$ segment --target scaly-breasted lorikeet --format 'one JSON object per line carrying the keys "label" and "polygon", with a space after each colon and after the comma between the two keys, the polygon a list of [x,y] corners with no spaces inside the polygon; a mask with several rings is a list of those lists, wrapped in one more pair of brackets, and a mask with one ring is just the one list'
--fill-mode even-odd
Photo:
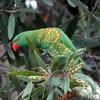
{"label": "scaly-breasted lorikeet", "polygon": [[[75,53],[76,49],[70,40],[63,31],[58,28],[43,28],[45,29],[40,29],[36,30],[23,32],[18,35],[13,39],[12,44],[12,49],[15,51],[21,48],[26,49],[28,49],[30,45],[26,38],[27,37],[31,39],[31,41],[35,44],[37,48],[41,48],[47,50],[48,50],[48,51],[50,54],[52,59],[54,60],[57,56],[62,55],[63,55],[69,58],[73,53],[74,51]],[[76,59],[73,58],[71,63],[72,63],[74,59],[76,62],[75,64],[77,65],[71,67],[74,67],[69,69],[69,74],[71,73],[73,74],[75,70],[77,73],[77,70],[80,70],[82,68],[83,64],[83,63],[80,59],[80,58],[76,60]],[[70,75],[71,79],[75,81],[75,79],[78,83],[78,79],[77,77],[73,77],[73,76],[74,75]],[[79,79],[80,83],[82,82]]]}

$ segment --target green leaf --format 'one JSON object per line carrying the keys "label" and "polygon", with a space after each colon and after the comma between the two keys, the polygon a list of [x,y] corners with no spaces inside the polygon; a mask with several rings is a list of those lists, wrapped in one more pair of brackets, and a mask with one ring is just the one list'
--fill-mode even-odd
{"label": "green leaf", "polygon": [[68,4],[73,7],[77,7],[76,6],[71,0],[67,0]]}
{"label": "green leaf", "polygon": [[43,69],[47,70],[46,66],[47,66],[42,59],[38,54],[36,51],[37,50],[34,50],[34,54],[38,64],[39,64],[40,68],[42,66]]}
{"label": "green leaf", "polygon": [[22,75],[17,75],[17,78],[24,81],[25,82],[30,82],[31,80],[28,76]]}
{"label": "green leaf", "polygon": [[68,89],[69,91],[70,85],[70,81],[69,77],[65,77],[64,80],[64,84],[63,82],[64,86],[63,84],[64,88],[64,93],[67,93]]}
{"label": "green leaf", "polygon": [[33,86],[32,82],[29,82],[23,92],[22,99],[31,94],[33,87]]}
{"label": "green leaf", "polygon": [[7,32],[5,28],[7,24],[6,25],[7,21],[7,16],[3,15],[1,19],[0,17],[0,21],[1,25],[0,28],[2,29],[1,40],[2,38],[2,43],[3,43],[9,57],[13,59],[14,60],[15,60],[15,56],[11,49],[11,48],[8,41],[8,36]]}
{"label": "green leaf", "polygon": [[52,82],[50,83],[54,86],[60,86],[61,84],[61,80],[59,78],[53,77],[50,82]]}
{"label": "green leaf", "polygon": [[36,59],[33,53],[34,53],[31,48],[32,47],[29,47],[28,56],[29,61],[27,61],[31,63],[30,64],[33,68],[37,66],[38,66]]}
{"label": "green leaf", "polygon": [[84,9],[82,10],[87,11],[88,9],[88,7],[83,3],[79,0],[70,0],[72,3],[81,9]]}
{"label": "green leaf", "polygon": [[67,57],[64,55],[59,55],[55,57],[52,61],[52,71],[61,70],[63,69],[66,63]]}
{"label": "green leaf", "polygon": [[10,71],[9,75],[14,76],[20,75],[31,76],[37,76],[42,74],[38,74],[40,73],[34,71],[22,70],[23,71],[19,70],[21,71],[17,70],[15,70],[11,72]]}
{"label": "green leaf", "polygon": [[100,45],[100,42],[94,39],[89,38],[87,39],[82,38],[75,36],[77,37],[73,37],[73,42],[76,46],[81,47],[86,47],[90,48],[91,47],[95,47]]}
{"label": "green leaf", "polygon": [[50,6],[53,6],[53,4],[51,0],[42,0],[44,3]]}
{"label": "green leaf", "polygon": [[44,87],[43,86],[39,86],[39,87],[33,90],[32,93],[32,98],[37,98],[44,93]]}
{"label": "green leaf", "polygon": [[4,46],[6,47],[7,52],[9,56],[10,57],[14,60],[15,60],[15,56],[10,46],[8,45]]}
{"label": "green leaf", "polygon": [[15,18],[13,14],[11,14],[8,21],[8,35],[9,39],[12,39],[14,33],[15,27]]}
{"label": "green leaf", "polygon": [[0,96],[0,100],[4,100],[1,98]]}
{"label": "green leaf", "polygon": [[63,95],[63,91],[61,91],[61,88],[55,87],[54,91],[55,93],[55,95],[61,95],[59,96]]}
{"label": "green leaf", "polygon": [[46,66],[46,65],[42,59],[38,54],[35,49],[34,52],[34,53],[37,61],[40,66]]}
{"label": "green leaf", "polygon": [[91,86],[93,91],[94,91],[95,94],[96,90],[96,86],[94,81],[88,76],[84,74],[80,73],[75,73],[74,75],[79,78],[85,81],[86,82]]}
{"label": "green leaf", "polygon": [[53,100],[54,91],[52,90],[51,90],[46,100]]}
{"label": "green leaf", "polygon": [[8,100],[11,100],[11,86],[9,76],[7,76],[6,83],[6,89],[7,93],[6,91],[7,95]]}

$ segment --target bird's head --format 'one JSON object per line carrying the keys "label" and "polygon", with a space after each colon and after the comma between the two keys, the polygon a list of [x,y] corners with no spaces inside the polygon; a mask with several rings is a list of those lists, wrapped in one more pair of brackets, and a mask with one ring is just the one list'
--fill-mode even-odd
{"label": "bird's head", "polygon": [[11,44],[11,46],[13,50],[13,51],[17,51],[22,48],[23,50],[24,47],[28,47],[28,43],[25,37],[26,36],[16,36],[13,40]]}
{"label": "bird's head", "polygon": [[19,44],[15,42],[14,41],[11,45],[13,50],[16,51],[21,48]]}

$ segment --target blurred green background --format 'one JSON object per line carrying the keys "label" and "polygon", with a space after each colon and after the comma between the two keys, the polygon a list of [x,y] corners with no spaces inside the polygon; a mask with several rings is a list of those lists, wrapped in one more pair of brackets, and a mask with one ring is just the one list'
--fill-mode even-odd
{"label": "blurred green background", "polygon": [[[13,69],[24,69],[29,67],[28,65],[27,58],[22,54],[24,53],[16,53],[12,51],[11,46],[11,42],[14,37],[21,32],[31,30],[49,27],[57,27],[63,30],[66,34],[72,41],[76,48],[86,48],[86,50],[82,56],[83,59],[88,66],[87,67],[83,69],[84,73],[88,75],[95,81],[100,84],[100,1],[98,0],[0,0],[0,94],[1,100],[12,100],[10,99],[15,100],[14,98],[19,96],[18,95],[21,90],[19,83],[16,82],[17,80],[13,82],[9,80],[8,73]],[[14,85],[18,86],[15,89]]]}

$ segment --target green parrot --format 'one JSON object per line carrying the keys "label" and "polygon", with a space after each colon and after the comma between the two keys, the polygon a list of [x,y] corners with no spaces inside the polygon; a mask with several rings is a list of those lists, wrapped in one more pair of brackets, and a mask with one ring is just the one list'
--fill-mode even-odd
{"label": "green parrot", "polygon": [[[28,49],[30,45],[28,41],[27,42],[27,37],[35,44],[37,48],[40,48],[45,50],[49,53],[52,60],[53,62],[54,60],[53,64],[56,68],[57,69],[60,65],[61,67],[66,65],[66,60],[68,60],[71,56],[76,50],[76,49],[71,41],[61,29],[54,27],[56,28],[52,27],[54,28],[44,28],[36,30],[23,32],[18,35],[13,39],[12,44],[12,48],[14,51],[18,51],[17,50],[22,48],[23,49]],[[68,72],[71,79],[71,80],[75,81],[76,79],[76,82],[81,83],[83,82],[79,80],[78,79],[77,77],[73,77],[73,74],[78,71],[82,68],[84,63],[82,62],[81,58],[76,59],[73,57],[69,64],[72,67],[70,68],[69,68],[67,72]],[[74,65],[71,64],[74,62]],[[60,63],[61,65],[58,64]]]}
{"label": "green parrot", "polygon": [[[59,61],[62,66],[62,63],[66,61],[66,59],[68,60],[73,53],[74,51],[75,53],[76,49],[73,44],[63,31],[61,29],[54,27],[52,28],[44,28],[36,30],[23,32],[18,35],[13,39],[12,44],[12,48],[15,52],[16,51],[21,48],[21,49],[28,50],[28,49],[30,45],[27,40],[26,37],[27,37],[35,44],[37,48],[40,48],[46,50],[49,54],[52,59],[54,59],[51,61],[56,61],[58,65],[58,63]],[[81,63],[82,62],[80,58],[76,61],[77,63],[76,65]],[[73,59],[74,61],[74,58]]]}
{"label": "green parrot", "polygon": [[[21,48],[25,48],[25,49],[29,47],[29,43],[27,42],[26,37],[28,37],[34,42],[36,46],[44,49],[48,49],[49,50],[51,54],[56,55],[52,53],[54,53],[54,50],[56,54],[57,53],[62,54],[66,52],[66,50],[70,51],[74,51],[76,50],[74,46],[70,40],[65,34],[63,31],[58,28],[43,28],[45,29],[40,29],[36,30],[23,32],[18,35],[13,39],[12,44],[12,49],[15,51]],[[63,50],[58,50],[61,48]],[[57,47],[58,45],[58,49]]]}
{"label": "green parrot", "polygon": [[43,28],[45,29],[40,29],[36,30],[23,32],[18,35],[13,39],[12,44],[12,48],[15,52],[16,51],[19,49],[24,49],[24,51],[28,49],[30,44],[28,42],[26,38],[27,37],[35,44],[37,48],[40,48],[45,50],[48,51],[49,55],[54,59],[56,56],[61,55],[66,55],[66,57],[69,57],[73,52],[74,51],[76,50],[74,46],[70,40],[65,34],[63,31],[58,28]]}

